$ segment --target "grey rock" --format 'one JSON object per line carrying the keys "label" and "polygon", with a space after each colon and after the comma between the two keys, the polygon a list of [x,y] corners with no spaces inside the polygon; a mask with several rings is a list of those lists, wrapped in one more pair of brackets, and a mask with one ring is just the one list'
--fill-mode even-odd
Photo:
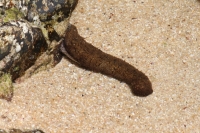
{"label": "grey rock", "polygon": [[45,0],[47,1],[39,0],[5,0],[0,2],[0,67],[0,98],[3,98],[9,101],[11,100],[13,93],[13,86],[9,83],[14,81],[17,79],[23,80],[35,73],[39,72],[41,70],[48,69],[55,66],[61,60],[62,56],[59,49],[62,38],[69,23],[69,19],[71,14],[78,2],[78,0]]}

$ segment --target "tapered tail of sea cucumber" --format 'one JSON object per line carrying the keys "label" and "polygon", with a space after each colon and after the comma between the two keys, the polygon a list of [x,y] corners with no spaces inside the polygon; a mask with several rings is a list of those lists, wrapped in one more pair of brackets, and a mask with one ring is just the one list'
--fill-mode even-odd
{"label": "tapered tail of sea cucumber", "polygon": [[118,58],[103,52],[97,48],[90,44],[85,41],[84,38],[79,35],[77,30],[75,26],[71,25],[66,32],[66,36],[65,37],[64,42],[61,48],[61,51],[72,60],[76,62],[80,66],[88,70],[104,74],[111,77],[115,78],[126,83],[130,86],[132,93],[138,96],[146,96],[152,93],[153,92],[151,83],[147,76],[143,73],[132,66],[128,63]]}

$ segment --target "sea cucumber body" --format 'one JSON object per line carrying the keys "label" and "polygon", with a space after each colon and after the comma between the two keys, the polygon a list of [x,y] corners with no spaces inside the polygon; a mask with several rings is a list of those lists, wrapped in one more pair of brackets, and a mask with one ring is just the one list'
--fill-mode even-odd
{"label": "sea cucumber body", "polygon": [[75,26],[73,25],[72,25],[67,29],[66,34],[63,46],[62,45],[61,51],[63,51],[63,53],[67,53],[67,56],[70,56],[79,65],[85,69],[104,74],[111,77],[115,78],[126,83],[130,86],[132,93],[138,96],[146,96],[152,93],[153,92],[151,83],[147,76],[143,73],[132,66],[128,63],[118,58],[103,52],[99,49],[88,43],[84,40],[84,38],[79,35],[77,30]]}

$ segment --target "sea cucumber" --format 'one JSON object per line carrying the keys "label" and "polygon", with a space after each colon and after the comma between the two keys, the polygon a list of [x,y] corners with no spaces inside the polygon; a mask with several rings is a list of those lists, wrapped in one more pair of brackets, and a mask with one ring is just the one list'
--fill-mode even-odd
{"label": "sea cucumber", "polygon": [[79,35],[77,29],[74,25],[70,25],[67,30],[66,33],[64,40],[61,46],[61,50],[67,57],[73,61],[78,65],[83,68],[99,73],[101,73],[119,80],[128,84],[131,89],[131,91],[134,95],[139,96],[146,96],[152,93],[153,92],[152,87],[152,85],[150,81],[146,75],[128,63],[120,59],[106,53],[105,53],[84,40],[84,38]]}

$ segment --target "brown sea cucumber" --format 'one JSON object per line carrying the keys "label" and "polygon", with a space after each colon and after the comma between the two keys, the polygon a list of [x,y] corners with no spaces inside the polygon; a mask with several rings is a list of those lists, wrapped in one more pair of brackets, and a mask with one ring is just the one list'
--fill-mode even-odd
{"label": "brown sea cucumber", "polygon": [[65,36],[64,41],[61,47],[61,51],[69,58],[73,61],[75,61],[79,66],[92,71],[104,74],[108,76],[113,77],[128,84],[130,86],[132,93],[138,96],[146,96],[152,93],[153,92],[151,83],[147,76],[143,73],[128,63],[120,59],[106,53],[105,53],[84,40],[84,38],[79,35],[77,29],[74,25],[70,25],[67,30]]}

